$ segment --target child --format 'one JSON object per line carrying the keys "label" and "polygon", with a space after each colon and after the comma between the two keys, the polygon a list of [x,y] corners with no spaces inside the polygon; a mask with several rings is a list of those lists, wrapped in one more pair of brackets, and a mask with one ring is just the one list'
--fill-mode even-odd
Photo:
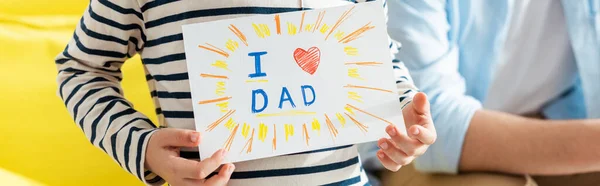
{"label": "child", "polygon": [[[353,2],[337,0],[263,1],[237,0],[220,1],[122,0],[116,1],[92,0],[73,36],[72,40],[57,58],[59,94],[74,118],[92,144],[103,150],[125,169],[147,184],[160,185],[166,181],[173,185],[278,185],[367,184],[368,180],[363,172],[355,145],[338,147],[296,154],[235,163],[235,173],[233,163],[220,166],[226,152],[219,150],[212,157],[202,161],[192,160],[198,158],[197,145],[208,141],[201,142],[200,133],[195,131],[182,35],[181,25],[258,14],[268,14],[345,5]],[[406,106],[403,112],[409,136],[398,133],[396,127],[391,126],[386,129],[392,138],[379,140],[378,144],[382,149],[377,154],[384,166],[393,171],[409,163],[417,156],[423,153],[435,139],[436,135],[429,113],[429,105],[423,93],[415,94],[416,90],[402,64],[396,61],[395,68],[402,106]],[[131,104],[123,98],[119,82],[122,77],[120,69],[124,61],[135,54],[140,54],[145,68],[147,82],[149,86],[161,127],[157,128],[147,117],[133,109]],[[390,44],[393,54],[398,50]],[[209,175],[220,168],[217,174]]]}

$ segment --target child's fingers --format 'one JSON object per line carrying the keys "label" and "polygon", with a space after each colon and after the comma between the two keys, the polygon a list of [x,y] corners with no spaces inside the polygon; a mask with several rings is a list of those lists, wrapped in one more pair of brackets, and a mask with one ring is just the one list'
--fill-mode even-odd
{"label": "child's fingers", "polygon": [[171,157],[168,162],[166,162],[169,167],[170,172],[174,177],[196,179],[203,179],[207,177],[211,173],[217,169],[223,159],[221,151],[224,150],[220,150],[212,156],[200,162],[195,160],[189,160],[184,158],[178,157]]}
{"label": "child's fingers", "polygon": [[418,140],[424,144],[426,145],[430,145],[434,143],[437,137],[434,131],[430,131],[430,130],[422,126],[418,125],[412,125],[408,130],[408,134],[413,138]]}
{"label": "child's fingers", "polygon": [[407,155],[410,156],[419,155],[417,150],[418,148],[424,145],[419,141],[411,138],[405,135],[398,132],[397,127],[391,125],[386,128],[386,132],[390,135],[391,139],[398,148]]}
{"label": "child's fingers", "polygon": [[210,186],[217,186],[226,185],[230,178],[235,168],[236,167],[232,164],[225,164],[220,170],[218,174],[205,181],[205,185]]}
{"label": "child's fingers", "polygon": [[156,140],[164,146],[187,147],[197,147],[200,142],[200,137],[201,139],[200,133],[192,130],[190,130],[169,128],[167,129],[161,129],[152,136],[160,139]]}
{"label": "child's fingers", "polygon": [[206,180],[195,179],[183,178],[181,182],[177,183],[169,183],[169,185],[174,186],[201,186],[204,182]]}
{"label": "child's fingers", "polygon": [[388,139],[383,138],[385,139],[379,139],[378,144],[381,149],[389,159],[400,165],[404,165],[409,164],[412,160],[413,157],[404,153],[394,145],[392,144],[393,142]]}
{"label": "child's fingers", "polygon": [[223,149],[221,149],[216,152],[209,158],[205,159],[200,162],[199,161],[201,171],[202,172],[196,176],[199,176],[195,178],[199,179],[204,179],[211,173],[218,169],[219,167],[222,163],[227,152]]}
{"label": "child's fingers", "polygon": [[382,150],[380,150],[377,152],[377,156],[378,158],[381,162],[384,167],[389,170],[395,172],[401,168],[402,166],[393,161],[386,155],[385,154]]}
{"label": "child's fingers", "polygon": [[189,160],[184,158],[178,157],[171,157],[170,161],[166,162],[168,165],[170,173],[170,174],[174,175],[172,177],[186,178],[199,179],[200,175],[205,174],[203,169],[202,171],[200,162],[193,160]]}

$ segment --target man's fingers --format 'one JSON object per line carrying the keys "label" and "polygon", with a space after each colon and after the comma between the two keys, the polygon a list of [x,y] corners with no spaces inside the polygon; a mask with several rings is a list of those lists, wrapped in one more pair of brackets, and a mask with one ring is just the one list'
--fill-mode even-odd
{"label": "man's fingers", "polygon": [[425,93],[419,92],[420,93],[416,93],[413,98],[413,105],[412,103],[415,112],[420,115],[429,115],[430,109],[430,104]]}
{"label": "man's fingers", "polygon": [[226,164],[222,166],[218,174],[205,181],[205,184],[211,186],[219,186],[226,185],[230,178],[235,168],[235,166],[234,165],[230,163],[231,164]]}
{"label": "man's fingers", "polygon": [[385,154],[382,150],[380,150],[377,152],[377,156],[378,158],[381,162],[384,167],[389,170],[395,172],[399,170],[402,166],[392,160],[386,155]]}
{"label": "man's fingers", "polygon": [[430,145],[434,143],[436,140],[437,134],[436,136],[435,131],[431,131],[428,129],[422,126],[418,125],[412,125],[408,130],[408,134],[413,138],[418,140],[424,144],[426,145]]}
{"label": "man's fingers", "polygon": [[172,157],[171,161],[167,163],[171,166],[173,175],[184,178],[197,179],[203,179],[207,177],[211,173],[217,169],[223,159],[223,150],[221,149],[214,154],[209,158],[202,161],[190,160],[184,158],[178,157]]}
{"label": "man's fingers", "polygon": [[164,146],[187,147],[195,147],[199,145],[201,136],[200,137],[200,133],[192,130],[179,129],[169,128],[164,128],[166,129],[161,129],[154,134],[154,137],[160,138],[158,140],[159,144],[160,143]]}

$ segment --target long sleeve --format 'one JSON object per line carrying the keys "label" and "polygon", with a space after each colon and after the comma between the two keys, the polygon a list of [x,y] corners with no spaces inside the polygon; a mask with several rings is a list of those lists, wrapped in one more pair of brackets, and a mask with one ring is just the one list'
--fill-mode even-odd
{"label": "long sleeve", "polygon": [[[403,109],[407,104],[411,102],[414,95],[419,91],[415,85],[408,70],[405,65],[401,60],[397,59],[397,55],[401,48],[401,43],[393,40],[388,36],[389,46],[390,52],[392,59],[394,75],[396,80],[397,91],[399,95],[399,100]],[[388,13],[388,9],[387,0],[382,1],[385,13],[386,17],[386,21],[389,25]]]}
{"label": "long sleeve", "polygon": [[[388,35],[390,54],[392,57],[393,68],[398,95],[398,98],[402,109],[411,102],[414,96],[419,90],[415,85],[408,70],[403,62],[397,58],[397,56],[401,48],[401,44],[397,41],[393,40]],[[365,169],[370,170],[374,170],[383,169],[383,166],[376,157],[376,153],[379,148],[377,145],[377,142],[371,142],[369,143],[359,144],[358,149]],[[382,2],[386,16],[386,21],[390,24],[388,17],[388,2],[385,0],[381,1]],[[400,115],[403,112],[399,111]]]}
{"label": "long sleeve", "polygon": [[440,172],[453,173],[457,172],[463,142],[468,126],[475,111],[481,108],[481,103],[472,97],[465,94],[466,88],[464,79],[458,71],[459,57],[459,52],[456,35],[458,24],[455,20],[457,13],[452,1],[440,0],[424,0],[420,1],[404,0],[392,0],[388,2],[390,11],[390,18],[388,31],[393,40],[403,43],[403,49],[398,53],[397,57],[404,62],[410,70],[414,81],[421,91],[427,93],[431,103],[432,115],[439,139],[430,147],[426,153],[415,161],[416,168],[422,171],[431,172]]}
{"label": "long sleeve", "polygon": [[133,109],[132,104],[124,99],[120,83],[122,76],[120,69],[126,59],[135,54],[143,46],[145,39],[143,28],[143,17],[139,10],[139,6],[136,1],[122,1],[92,0],[80,21],[71,40],[63,52],[58,55],[55,61],[58,69],[58,94],[62,99],[74,120],[83,131],[91,143],[105,152],[124,169],[136,176],[147,184],[158,184],[161,179],[149,171],[145,171],[144,164],[146,148],[149,139],[156,128],[147,117]]}

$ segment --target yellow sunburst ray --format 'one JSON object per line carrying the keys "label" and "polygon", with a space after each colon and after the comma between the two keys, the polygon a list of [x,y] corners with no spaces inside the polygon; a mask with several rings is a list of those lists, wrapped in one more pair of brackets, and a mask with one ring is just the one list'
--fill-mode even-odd
{"label": "yellow sunburst ray", "polygon": [[344,107],[345,110],[353,115],[356,115],[352,109],[352,108],[347,105],[345,106]]}
{"label": "yellow sunburst ray", "polygon": [[358,71],[358,68],[348,68],[348,74],[347,74],[349,77],[361,80],[363,80],[365,79],[361,77]]}
{"label": "yellow sunburst ray", "polygon": [[307,31],[311,31],[313,29],[313,25],[311,24],[306,24],[305,29],[303,30]]}
{"label": "yellow sunburst ray", "polygon": [[220,81],[216,83],[216,85],[215,94],[219,96],[223,96],[224,95],[226,90],[225,83],[224,81]]}
{"label": "yellow sunburst ray", "polygon": [[228,39],[225,45],[226,48],[232,52],[236,52],[234,51],[239,47],[239,43],[238,42],[231,39]]}
{"label": "yellow sunburst ray", "polygon": [[284,130],[286,142],[289,140],[289,136],[293,136],[294,134],[294,126],[291,124],[284,124]]}
{"label": "yellow sunburst ray", "polygon": [[263,113],[257,114],[254,116],[259,117],[268,117],[285,116],[289,116],[306,115],[314,115],[317,113],[315,112],[310,111],[294,110],[290,110],[281,112],[273,113]]}
{"label": "yellow sunburst ray", "polygon": [[320,27],[322,28],[318,30],[323,34],[329,29],[329,26],[325,23]]}
{"label": "yellow sunburst ray", "polygon": [[334,34],[334,36],[338,41],[342,39],[344,36],[344,32],[339,30]]}
{"label": "yellow sunburst ray", "polygon": [[264,123],[260,122],[262,123],[259,123],[259,128],[258,135],[259,141],[260,139],[263,143],[266,138],[267,133],[268,129],[268,125],[267,127]]}
{"label": "yellow sunburst ray", "polygon": [[336,116],[338,120],[342,126],[343,127],[345,127],[346,121],[343,115],[339,113],[336,113]]}
{"label": "yellow sunburst ray", "polygon": [[362,103],[363,102],[362,97],[363,96],[361,96],[356,92],[349,91],[348,94],[348,98]]}
{"label": "yellow sunburst ray", "polygon": [[227,129],[231,131],[233,128],[234,126],[235,128],[236,124],[233,118],[229,118],[229,119],[224,125]]}
{"label": "yellow sunburst ray", "polygon": [[293,23],[287,22],[288,34],[289,35],[296,35],[297,31],[297,28]]}
{"label": "yellow sunburst ray", "polygon": [[321,125],[318,119],[317,118],[313,118],[313,121],[311,123],[311,127],[313,131],[317,131],[318,133],[319,135],[320,133],[320,129],[321,129],[320,125]]}
{"label": "yellow sunburst ray", "polygon": [[216,103],[217,107],[219,107],[221,113],[222,112],[227,112],[229,109],[229,101],[223,101],[225,102]]}
{"label": "yellow sunburst ray", "polygon": [[245,122],[242,126],[242,128],[241,133],[245,140],[246,139],[247,139],[250,129],[250,125],[249,125],[246,123]]}
{"label": "yellow sunburst ray", "polygon": [[268,79],[260,79],[258,80],[247,80],[244,82],[251,83],[264,83],[268,82]]}
{"label": "yellow sunburst ray", "polygon": [[270,36],[270,30],[267,24],[258,24],[252,23],[252,25],[256,34],[259,38],[265,38],[269,36]]}
{"label": "yellow sunburst ray", "polygon": [[358,49],[354,47],[349,46],[345,46],[347,47],[344,47],[344,53],[345,51],[346,55],[351,56],[356,56],[360,55],[358,53]]}
{"label": "yellow sunburst ray", "polygon": [[211,64],[211,66],[222,69],[226,70],[231,72],[231,71],[228,67],[228,65],[226,61],[220,60],[216,60],[215,62]]}

